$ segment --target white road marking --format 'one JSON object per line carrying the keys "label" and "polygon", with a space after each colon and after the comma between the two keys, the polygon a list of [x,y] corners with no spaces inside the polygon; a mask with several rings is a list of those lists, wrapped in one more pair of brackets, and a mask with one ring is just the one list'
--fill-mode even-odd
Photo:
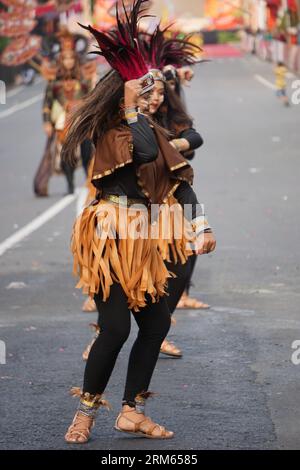
{"label": "white road marking", "polygon": [[7,98],[13,97],[14,96],[26,88],[25,87],[24,85],[21,86],[17,87],[11,90],[6,93]]}
{"label": "white road marking", "polygon": [[65,197],[53,205],[44,212],[30,222],[11,236],[9,237],[0,244],[0,256],[2,256],[7,250],[11,248],[22,240],[29,235],[38,229],[47,222],[72,203],[76,199],[81,197],[82,190],[86,188],[81,188],[76,190],[75,194],[65,196]]}
{"label": "white road marking", "polygon": [[[10,90],[6,93],[6,97],[9,98],[10,98],[18,94],[25,89],[26,89],[26,85],[20,85]],[[33,84],[29,86],[31,87],[31,88],[43,82],[45,80],[41,77],[37,77],[39,78],[36,78]]]}
{"label": "white road marking", "polygon": [[271,82],[260,75],[256,74],[255,76],[254,74],[254,78],[259,82],[265,86],[273,90],[276,90],[276,86]]}
{"label": "white road marking", "polygon": [[6,118],[7,117],[13,114],[18,111],[22,110],[43,99],[44,95],[45,94],[41,93],[37,95],[20,103],[18,103],[5,110],[1,112],[0,113],[0,119]]}

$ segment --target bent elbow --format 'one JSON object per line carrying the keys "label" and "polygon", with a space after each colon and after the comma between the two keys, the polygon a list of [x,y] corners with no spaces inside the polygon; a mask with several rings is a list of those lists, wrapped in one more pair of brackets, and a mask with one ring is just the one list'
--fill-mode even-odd
{"label": "bent elbow", "polygon": [[201,135],[199,133],[197,137],[195,140],[195,149],[197,149],[201,147],[204,143],[204,141]]}
{"label": "bent elbow", "polygon": [[148,160],[150,162],[152,162],[156,160],[158,156],[158,148],[155,150],[157,151],[153,151],[149,153]]}

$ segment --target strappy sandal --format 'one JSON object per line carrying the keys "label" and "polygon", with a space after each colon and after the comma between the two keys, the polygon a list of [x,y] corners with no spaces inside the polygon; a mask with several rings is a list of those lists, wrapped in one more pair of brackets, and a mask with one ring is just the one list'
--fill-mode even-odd
{"label": "strappy sandal", "polygon": [[69,443],[77,443],[82,444],[88,442],[90,435],[91,430],[94,426],[95,422],[95,417],[99,408],[104,407],[109,410],[112,408],[108,401],[104,398],[102,394],[93,395],[87,392],[82,392],[79,387],[71,387],[70,394],[74,397],[80,397],[80,406],[82,406],[89,411],[89,415],[85,414],[82,410],[78,409],[70,426],[65,436],[65,441]]}
{"label": "strappy sandal", "polygon": [[85,349],[82,354],[82,359],[85,361],[87,361],[92,347],[100,333],[100,327],[96,324],[90,324],[90,326],[94,329],[95,333],[94,337],[93,338],[90,343],[89,343]]}
{"label": "strappy sandal", "polygon": [[89,313],[96,312],[97,310],[96,304],[93,298],[89,297],[84,301],[82,308],[82,311],[85,312]]}
{"label": "strappy sandal", "polygon": [[192,298],[190,297],[185,294],[183,294],[176,307],[176,309],[209,309],[210,307],[210,305],[209,305],[197,300],[198,299]]}
{"label": "strappy sandal", "polygon": [[71,424],[65,436],[65,441],[68,443],[72,443],[83,444],[89,441],[90,436],[90,432],[94,425],[94,419],[83,414],[79,411],[77,411]]}
{"label": "strappy sandal", "polygon": [[165,427],[158,424],[152,421],[150,417],[147,417],[143,414],[138,413],[142,418],[140,422],[136,422],[130,418],[130,413],[137,413],[135,408],[132,408],[126,405],[124,405],[122,412],[118,416],[114,427],[117,431],[128,434],[146,438],[151,439],[168,439],[173,438],[174,434],[172,431],[168,431]]}
{"label": "strappy sandal", "polygon": [[182,356],[182,352],[173,342],[169,342],[169,341],[165,339],[162,344],[160,349],[160,353],[170,356],[178,358],[181,358]]}

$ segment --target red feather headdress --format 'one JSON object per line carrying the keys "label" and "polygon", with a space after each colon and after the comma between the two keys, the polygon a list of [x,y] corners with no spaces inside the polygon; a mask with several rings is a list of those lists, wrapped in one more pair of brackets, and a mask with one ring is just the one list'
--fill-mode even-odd
{"label": "red feather headdress", "polygon": [[114,70],[119,73],[124,82],[129,80],[141,78],[146,75],[149,71],[141,52],[138,40],[138,23],[140,19],[149,16],[144,14],[147,8],[142,8],[144,3],[149,0],[135,0],[129,13],[126,10],[123,0],[122,0],[123,16],[121,20],[119,13],[118,2],[116,5],[116,14],[117,26],[115,30],[107,32],[102,32],[90,26],[79,25],[91,32],[97,41],[100,50],[94,52],[104,57]]}
{"label": "red feather headdress", "polygon": [[170,25],[163,29],[160,28],[160,24],[158,24],[153,33],[140,33],[139,38],[139,45],[147,63],[152,68],[161,70],[168,65],[178,68],[189,65],[190,66],[200,61],[199,60],[198,54],[203,51],[201,47],[191,42],[192,34],[187,34],[181,39],[174,37],[173,32],[170,38],[168,36],[168,32],[170,35]]}

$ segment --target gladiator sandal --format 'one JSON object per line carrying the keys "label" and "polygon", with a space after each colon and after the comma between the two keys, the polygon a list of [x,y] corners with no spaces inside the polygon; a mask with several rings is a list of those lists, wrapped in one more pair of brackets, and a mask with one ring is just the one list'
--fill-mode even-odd
{"label": "gladiator sandal", "polygon": [[100,333],[100,327],[96,324],[91,323],[90,326],[94,329],[95,333],[93,338],[90,343],[89,343],[85,349],[82,354],[82,359],[85,361],[87,361],[88,357],[89,357],[90,351],[93,345]]}
{"label": "gladiator sandal", "polygon": [[182,352],[174,343],[169,341],[165,339],[162,344],[160,349],[160,353],[173,357],[180,358],[182,357]]}
{"label": "gladiator sandal", "polygon": [[84,301],[84,302],[82,306],[82,311],[85,312],[89,313],[96,312],[97,310],[96,304],[93,298],[89,297]]}
{"label": "gladiator sandal", "polygon": [[67,443],[78,444],[82,444],[88,442],[90,435],[91,430],[94,426],[96,414],[100,406],[106,407],[107,409],[111,409],[110,404],[105,400],[101,394],[92,395],[86,392],[84,394],[78,387],[73,387],[70,392],[72,396],[80,397],[79,407],[69,428],[65,436],[65,440]]}
{"label": "gladiator sandal", "polygon": [[114,427],[117,431],[133,435],[150,439],[170,439],[174,436],[173,432],[168,430],[164,427],[152,421],[150,417],[145,416],[145,400],[154,394],[150,392],[144,392],[136,396],[135,402],[135,406],[131,406],[127,404],[124,404],[121,412],[117,418]]}

